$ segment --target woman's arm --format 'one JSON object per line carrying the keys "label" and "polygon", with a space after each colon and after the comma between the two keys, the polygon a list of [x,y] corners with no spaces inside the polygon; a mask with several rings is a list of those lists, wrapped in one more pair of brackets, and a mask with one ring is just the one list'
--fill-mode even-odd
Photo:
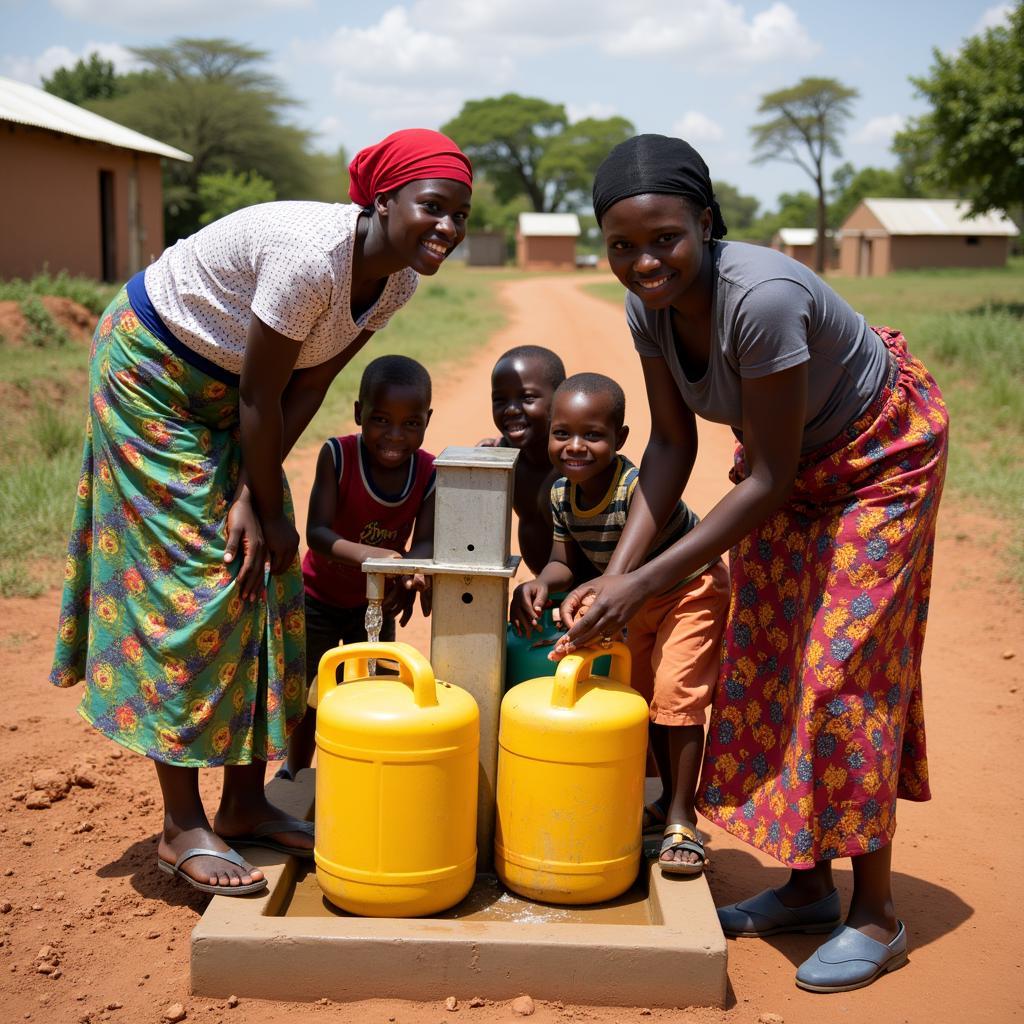
{"label": "woman's arm", "polygon": [[[555,654],[561,656],[600,637],[616,634],[649,596],[663,591],[741,541],[785,502],[791,491],[799,462],[807,399],[808,363],[760,378],[741,381],[743,439],[749,475],[715,505],[708,515],[692,530],[659,557],[625,575],[604,576],[575,590],[563,607],[563,618],[567,604],[572,628],[556,647]],[[581,605],[588,610],[582,619],[578,614]]]}
{"label": "woman's arm", "polygon": [[[243,466],[234,501],[243,506],[252,498],[273,574],[282,572],[292,563],[298,548],[298,535],[293,524],[283,514],[282,461],[317,411],[333,378],[373,334],[364,330],[348,348],[323,364],[296,372],[293,368],[302,345],[276,331],[252,315],[239,387]],[[246,559],[240,575],[244,589],[263,567],[252,556],[247,537],[254,532],[249,517],[229,515],[228,562],[241,542],[246,546]]]}

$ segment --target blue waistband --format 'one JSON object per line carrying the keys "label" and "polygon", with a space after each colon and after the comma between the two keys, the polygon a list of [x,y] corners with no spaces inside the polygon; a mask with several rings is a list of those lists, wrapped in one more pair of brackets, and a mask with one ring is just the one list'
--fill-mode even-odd
{"label": "blue waistband", "polygon": [[209,360],[180,341],[165,324],[153,306],[145,286],[145,270],[136,273],[126,284],[127,296],[134,312],[143,325],[173,352],[189,364],[222,383],[237,387],[239,383],[239,376]]}

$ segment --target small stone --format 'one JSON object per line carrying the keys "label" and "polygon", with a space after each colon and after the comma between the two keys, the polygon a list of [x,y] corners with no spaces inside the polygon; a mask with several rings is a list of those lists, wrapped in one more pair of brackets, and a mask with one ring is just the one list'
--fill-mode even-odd
{"label": "small stone", "polygon": [[769,1012],[761,1013],[758,1019],[759,1024],[784,1024],[784,1018],[777,1014]]}
{"label": "small stone", "polygon": [[50,797],[45,791],[39,790],[34,790],[28,794],[25,800],[25,806],[29,809],[48,809],[53,805]]}
{"label": "small stone", "polygon": [[485,1006],[486,1004],[485,1000],[479,996],[474,996],[468,1001],[468,1006],[472,1008],[477,1008]]}
{"label": "small stone", "polygon": [[447,1011],[452,1012],[458,1010],[458,1002],[457,998],[453,996],[448,996],[445,1001],[445,1007]]}
{"label": "small stone", "polygon": [[161,934],[159,931],[154,930],[150,931],[146,934],[146,938],[151,940],[159,938]]}
{"label": "small stone", "polygon": [[18,731],[18,723],[10,723],[7,727],[9,731],[13,732]]}
{"label": "small stone", "polygon": [[[115,760],[119,760],[123,757],[122,751],[118,750],[113,750],[109,755],[109,757]],[[175,1006],[179,1006],[181,1004],[174,1004]]]}
{"label": "small stone", "polygon": [[4,877],[12,877],[15,873],[13,868],[9,868],[4,871]]}
{"label": "small stone", "polygon": [[1002,658],[1005,660],[1012,660],[1015,656],[1015,652],[1012,650],[1007,650],[1002,653]]}
{"label": "small stone", "polygon": [[227,1000],[227,1006],[230,1008],[236,1008],[239,1004],[239,998],[235,995],[230,995]]}
{"label": "small stone", "polygon": [[71,830],[73,834],[78,834],[90,832],[94,829],[94,825],[88,821],[84,821]]}
{"label": "small stone", "polygon": [[37,954],[37,959],[41,960],[50,958],[53,954],[53,948],[49,945],[42,946]]}
{"label": "small stone", "polygon": [[647,1008],[641,1008],[639,1012],[641,1016],[648,1016],[652,1015],[651,1009]]}
{"label": "small stone", "polygon": [[180,1003],[175,1003],[169,1005],[164,1011],[161,1019],[169,1024],[176,1024],[186,1018],[187,1014],[184,1006]]}
{"label": "small stone", "polygon": [[51,974],[56,969],[54,964],[47,962],[45,962],[38,965],[36,968],[37,973],[47,975]]}
{"label": "small stone", "polygon": [[30,838],[22,838],[21,842],[23,846],[30,847],[33,845],[33,840]]}
{"label": "small stone", "polygon": [[111,1011],[117,1010],[122,1008],[123,1004],[119,1002],[115,1001],[111,1001],[106,1004],[106,1010]]}
{"label": "small stone", "polygon": [[59,967],[51,971],[49,975],[51,980],[55,980],[61,977],[63,973]]}
{"label": "small stone", "polygon": [[72,784],[81,788],[85,788],[90,789],[95,787],[96,783],[94,777],[89,771],[83,768],[75,768],[71,777]]}
{"label": "small stone", "polygon": [[533,999],[528,995],[523,995],[513,1000],[511,1006],[514,1013],[523,1016],[530,1016],[534,1014],[535,1010],[535,1005]]}
{"label": "small stone", "polygon": [[44,909],[42,905],[43,904],[35,903],[31,906],[31,911],[39,912]]}
{"label": "small stone", "polygon": [[65,773],[51,769],[43,769],[32,774],[32,789],[44,791],[53,802],[64,798],[70,790],[71,782]]}

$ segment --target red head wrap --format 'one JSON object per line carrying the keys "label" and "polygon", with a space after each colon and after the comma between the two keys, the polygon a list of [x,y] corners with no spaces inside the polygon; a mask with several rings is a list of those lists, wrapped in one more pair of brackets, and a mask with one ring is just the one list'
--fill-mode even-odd
{"label": "red head wrap", "polygon": [[349,166],[350,182],[349,193],[352,200],[363,207],[371,206],[376,195],[395,189],[413,180],[432,178],[454,179],[472,188],[472,165],[453,140],[438,132],[426,129],[405,129],[393,133],[375,145],[366,148],[357,153]]}

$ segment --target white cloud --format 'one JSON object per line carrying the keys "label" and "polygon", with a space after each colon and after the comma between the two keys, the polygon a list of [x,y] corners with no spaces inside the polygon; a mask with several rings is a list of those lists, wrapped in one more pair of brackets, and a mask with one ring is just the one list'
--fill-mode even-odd
{"label": "white cloud", "polygon": [[6,76],[33,85],[39,85],[44,77],[48,78],[60,67],[72,67],[80,59],[88,59],[90,54],[97,53],[100,57],[113,63],[116,71],[122,73],[139,68],[141,64],[133,54],[119,43],[109,42],[87,42],[78,53],[64,46],[51,46],[37,56],[0,55],[0,70]]}
{"label": "white cloud", "polygon": [[729,62],[752,63],[783,59],[796,60],[813,56],[821,48],[810,37],[793,10],[786,3],[777,2],[748,21],[743,7],[724,0],[701,0],[659,11],[655,14],[632,16],[623,32],[621,23],[603,35],[602,44],[607,53],[620,56],[669,55],[690,57],[703,67],[728,67]]}
{"label": "white cloud", "polygon": [[892,114],[871,118],[851,137],[854,143],[884,146],[888,147],[896,133],[903,129],[906,122],[905,116],[900,114]]}
{"label": "white cloud", "polygon": [[[85,21],[123,26],[126,22],[134,28],[148,28],[157,26],[180,25],[183,18],[209,19],[212,7],[208,0],[146,0],[145,4],[133,0],[51,0],[52,5],[66,16]],[[313,7],[313,0],[220,0],[213,9],[219,19],[232,15],[244,15],[248,16]],[[200,21],[196,22],[196,33],[202,34],[199,30]]]}
{"label": "white cloud", "polygon": [[582,120],[591,118],[598,119],[606,119],[616,115],[618,111],[614,105],[594,101],[586,104],[578,104],[571,102],[565,104],[567,116],[570,123],[574,124]]}
{"label": "white cloud", "polygon": [[1008,4],[998,4],[985,10],[971,31],[969,35],[978,35],[991,28],[1007,25],[1012,11],[1012,6]]}
{"label": "white cloud", "polygon": [[718,142],[724,138],[724,133],[720,126],[702,113],[694,111],[689,111],[672,124],[672,133],[692,144],[697,143]]}

